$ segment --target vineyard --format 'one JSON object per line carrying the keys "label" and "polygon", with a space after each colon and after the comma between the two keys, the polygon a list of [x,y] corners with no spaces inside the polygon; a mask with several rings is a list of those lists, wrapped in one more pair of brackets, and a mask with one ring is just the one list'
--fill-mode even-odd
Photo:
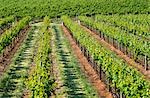
{"label": "vineyard", "polygon": [[38,2],[35,0],[0,0],[0,55],[0,98],[150,98],[150,14],[150,0],[112,0],[114,1],[106,0],[56,0],[39,0]]}

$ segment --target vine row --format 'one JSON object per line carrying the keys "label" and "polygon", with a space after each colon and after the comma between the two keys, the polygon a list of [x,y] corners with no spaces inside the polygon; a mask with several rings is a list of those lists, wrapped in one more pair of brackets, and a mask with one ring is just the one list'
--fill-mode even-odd
{"label": "vine row", "polygon": [[[82,24],[90,29],[96,31],[98,35],[99,33],[100,35],[102,34],[104,38],[107,37],[113,40],[113,42],[115,42],[118,44],[113,46],[119,49],[126,54],[129,54],[129,57],[133,59],[137,62],[143,65],[147,71],[150,68],[148,68],[150,61],[150,56],[149,58],[150,50],[150,42],[148,41],[143,40],[138,38],[134,35],[129,34],[123,31],[118,28],[113,27],[101,22],[96,22],[92,19],[87,17],[81,16],[78,18],[80,19]],[[124,47],[125,47],[124,51],[123,51],[119,48]]]}
{"label": "vine row", "polygon": [[24,18],[18,22],[11,28],[10,29],[5,31],[0,37],[0,54],[3,53],[4,50],[6,46],[9,46],[12,42],[14,38],[18,36],[21,30],[22,30],[28,25],[31,18],[32,17],[26,17]]}
{"label": "vine row", "polygon": [[41,28],[40,27],[40,32],[41,32],[39,36],[41,37],[38,43],[38,47],[36,55],[33,62],[35,63],[35,66],[31,71],[29,75],[27,83],[26,82],[28,89],[29,89],[31,93],[30,92],[30,97],[35,98],[48,98],[50,95],[52,90],[53,90],[55,82],[52,75],[51,74],[51,68],[52,64],[51,59],[50,53],[51,55],[51,49],[52,49],[50,44],[51,40],[51,34],[48,29],[49,25],[50,22],[48,17],[45,17],[44,20],[44,22]]}
{"label": "vine row", "polygon": [[129,66],[128,64],[118,57],[111,51],[105,48],[101,45],[100,45],[98,41],[83,29],[75,22],[72,21],[69,17],[65,16],[63,16],[62,19],[63,20],[66,27],[71,31],[71,35],[78,41],[83,48],[84,46],[87,52],[88,50],[88,53],[93,60],[98,66],[99,68],[100,66],[104,73],[105,72],[107,80],[111,81],[111,87],[116,87],[124,96],[132,98],[135,97],[135,98],[142,97],[148,97],[150,93],[149,87],[150,89],[150,83],[149,81],[144,79],[143,75],[136,70]]}

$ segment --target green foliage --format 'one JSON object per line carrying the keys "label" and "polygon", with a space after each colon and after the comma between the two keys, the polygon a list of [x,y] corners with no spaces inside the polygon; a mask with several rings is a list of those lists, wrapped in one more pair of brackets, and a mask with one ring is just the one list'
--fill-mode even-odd
{"label": "green foliage", "polygon": [[20,30],[22,30],[29,22],[31,18],[32,17],[26,17],[24,18],[18,22],[11,28],[10,29],[5,31],[0,37],[0,54],[4,48],[9,45],[12,41],[20,32]]}
{"label": "green foliage", "polygon": [[50,23],[50,20],[48,16],[45,16],[44,18],[44,22],[43,20],[45,26],[47,26],[48,27]]}
{"label": "green foliage", "polygon": [[[42,32],[39,36],[41,37],[38,44],[38,47],[35,59],[34,61],[36,66],[32,69],[27,82],[26,85],[27,83],[28,88],[31,92],[31,97],[34,98],[48,98],[55,85],[54,83],[54,79],[52,77],[50,73],[51,69],[50,70],[51,66],[51,62],[50,58],[51,48],[50,43],[51,39],[51,35],[49,31],[48,32],[48,27],[50,22],[48,18],[49,17],[45,17],[44,19],[44,23],[41,29],[41,33]],[[43,31],[44,30],[46,31]]]}
{"label": "green foliage", "polygon": [[149,30],[150,22],[150,15],[142,14],[134,15],[130,15],[131,14],[127,15],[113,15],[109,16],[103,15],[97,15],[96,18],[97,21],[101,21],[108,24],[110,23],[111,24],[124,29],[129,33],[131,33],[139,36],[145,38],[150,39],[150,34],[149,32],[150,28]]}
{"label": "green foliage", "polygon": [[51,21],[50,20],[48,16],[45,16],[43,22],[41,29],[41,32],[45,32],[48,28],[50,24]]}
{"label": "green foliage", "polygon": [[0,19],[0,27],[1,27],[5,25],[10,22],[13,22],[15,18],[12,16],[7,17],[2,19]]}
{"label": "green foliage", "polygon": [[93,28],[99,31],[104,33],[106,35],[110,37],[115,39],[116,40],[120,43],[122,43],[122,44],[130,49],[130,51],[132,51],[135,55],[137,58],[139,55],[148,56],[149,56],[150,52],[150,42],[143,39],[138,38],[138,37],[133,34],[126,33],[126,31],[121,30],[121,29],[110,25],[102,22],[98,22],[94,21],[94,19],[83,16],[80,16],[79,18],[84,24]]}
{"label": "green foliage", "polygon": [[150,94],[150,83],[149,81],[144,79],[143,75],[135,69],[132,68],[126,63],[121,59],[118,57],[117,57],[115,53],[103,47],[98,41],[98,40],[93,37],[82,28],[75,22],[72,21],[69,17],[65,16],[63,16],[62,19],[63,20],[65,25],[70,29],[74,37],[79,41],[82,46],[86,47],[86,48],[92,56],[95,61],[100,65],[102,66],[102,68],[106,73],[107,78],[111,80],[112,82],[112,86],[116,85],[118,89],[119,89],[125,94],[127,98],[148,98]]}
{"label": "green foliage", "polygon": [[135,14],[140,13],[146,13],[150,12],[150,0],[37,0],[10,0],[0,0],[0,7],[1,5],[0,12],[0,17],[4,17],[8,16],[13,15],[21,17],[27,16],[38,17],[43,17],[47,15],[51,17],[55,17],[63,15],[75,16],[78,15],[85,15],[104,14],[117,14],[115,13],[122,14],[131,13]]}

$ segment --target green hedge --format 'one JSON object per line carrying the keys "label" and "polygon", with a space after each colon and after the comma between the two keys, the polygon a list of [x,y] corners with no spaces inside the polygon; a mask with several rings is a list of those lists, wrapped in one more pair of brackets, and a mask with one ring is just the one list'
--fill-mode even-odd
{"label": "green hedge", "polygon": [[46,15],[53,17],[60,16],[66,14],[70,15],[69,16],[83,15],[87,14],[85,15],[103,14],[114,14],[119,13],[117,14],[133,13],[137,14],[138,13],[146,13],[150,12],[150,0],[10,0],[0,0],[0,17],[3,17],[11,15],[21,16],[22,17],[30,15],[34,17],[43,17]]}
{"label": "green hedge", "polygon": [[115,53],[104,47],[99,43],[97,39],[96,39],[88,33],[75,22],[70,19],[69,17],[63,16],[62,19],[63,20],[65,25],[69,28],[75,38],[79,41],[82,46],[86,47],[92,57],[98,64],[102,66],[103,71],[107,72],[106,73],[107,78],[112,81],[112,86],[116,86],[122,92],[126,95],[126,98],[150,98],[148,97],[150,94],[150,83],[149,81],[144,79],[143,75],[135,69],[131,67],[125,62],[116,55]]}

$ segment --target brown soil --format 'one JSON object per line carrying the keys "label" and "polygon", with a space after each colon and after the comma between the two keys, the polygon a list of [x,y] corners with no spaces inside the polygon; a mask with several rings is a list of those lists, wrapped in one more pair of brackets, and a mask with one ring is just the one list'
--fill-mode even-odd
{"label": "brown soil", "polygon": [[25,90],[23,93],[23,94],[22,98],[29,98],[30,94],[28,90]]}
{"label": "brown soil", "polygon": [[9,50],[8,48],[9,52],[7,52],[6,48],[4,52],[5,53],[5,57],[4,55],[3,57],[1,53],[0,57],[0,76],[2,76],[2,75],[6,70],[8,66],[11,62],[11,58],[12,59],[14,55],[17,51],[22,43],[26,37],[27,34],[30,27],[27,26],[24,30],[22,30],[17,41],[13,41],[15,42],[13,48],[12,46]]}
{"label": "brown soil", "polygon": [[100,96],[106,98],[113,98],[111,93],[107,90],[106,86],[99,78],[99,77],[91,66],[88,61],[84,55],[81,51],[80,49],[72,38],[68,30],[63,26],[62,27],[64,32],[66,36],[70,43],[73,50],[73,51],[77,57],[81,66],[81,68],[85,73],[88,77],[88,78],[96,89],[99,95]]}
{"label": "brown soil", "polygon": [[91,36],[95,37],[98,41],[99,39],[99,41],[102,45],[116,53],[118,56],[119,57],[126,61],[128,64],[135,68],[144,75],[145,79],[150,80],[150,70],[147,70],[147,71],[142,67],[143,66],[137,63],[132,59],[119,50],[114,47],[110,44],[105,41],[99,37],[99,35],[95,32],[90,30],[84,26],[81,25],[81,27],[85,29],[85,30],[89,32],[90,35],[91,33]]}
{"label": "brown soil", "polygon": [[4,31],[4,30],[0,28],[0,36]]}

